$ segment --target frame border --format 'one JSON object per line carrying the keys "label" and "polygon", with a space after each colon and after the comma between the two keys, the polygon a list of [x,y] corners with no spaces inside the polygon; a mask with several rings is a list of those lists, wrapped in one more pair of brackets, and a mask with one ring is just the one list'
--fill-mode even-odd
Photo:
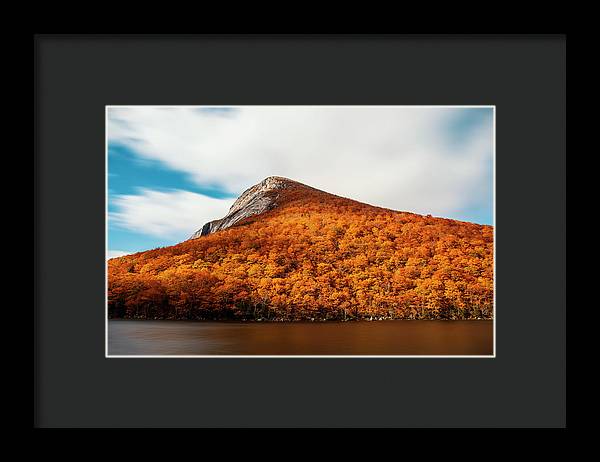
{"label": "frame border", "polygon": [[[331,428],[565,428],[566,416],[566,34],[315,34],[224,34],[38,34],[34,36],[34,265],[34,427],[43,428]],[[102,109],[110,103],[144,104],[149,101],[165,104],[242,102],[249,104],[327,103],[332,104],[458,104],[483,101],[497,104],[501,114],[496,146],[500,151],[495,171],[505,180],[496,184],[496,218],[501,219],[501,254],[495,245],[495,267],[501,271],[501,354],[493,361],[378,360],[280,361],[274,359],[215,361],[107,361],[102,347],[105,255],[103,221],[104,201]]]}

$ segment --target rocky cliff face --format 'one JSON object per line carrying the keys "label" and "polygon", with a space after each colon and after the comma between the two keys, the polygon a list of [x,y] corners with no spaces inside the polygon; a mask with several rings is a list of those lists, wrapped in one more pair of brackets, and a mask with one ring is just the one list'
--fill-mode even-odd
{"label": "rocky cliff face", "polygon": [[232,226],[238,222],[248,217],[260,214],[276,207],[280,190],[292,187],[298,183],[283,177],[272,176],[267,178],[243,192],[241,196],[236,200],[225,217],[207,223],[190,237],[191,240]]}

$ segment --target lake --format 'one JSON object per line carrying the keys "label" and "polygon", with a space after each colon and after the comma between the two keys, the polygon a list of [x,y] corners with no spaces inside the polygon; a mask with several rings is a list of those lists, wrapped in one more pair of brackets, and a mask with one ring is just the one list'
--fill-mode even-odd
{"label": "lake", "polygon": [[341,322],[230,322],[150,320],[113,320],[108,320],[108,355],[115,355],[493,355],[493,320],[448,321],[410,320]]}

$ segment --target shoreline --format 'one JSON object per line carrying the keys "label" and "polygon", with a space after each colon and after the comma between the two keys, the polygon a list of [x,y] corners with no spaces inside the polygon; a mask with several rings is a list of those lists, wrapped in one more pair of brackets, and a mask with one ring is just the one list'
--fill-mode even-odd
{"label": "shoreline", "polygon": [[109,321],[166,321],[195,322],[200,323],[205,322],[226,324],[227,323],[258,324],[272,324],[285,323],[289,324],[312,323],[310,324],[319,323],[323,324],[328,323],[348,323],[371,322],[396,321],[443,321],[447,322],[462,321],[495,321],[491,318],[450,319],[410,319],[406,318],[382,319],[356,319],[348,320],[332,319],[320,320],[316,319],[284,320],[254,320],[232,319],[188,319],[166,318],[159,319],[137,318],[105,318]]}

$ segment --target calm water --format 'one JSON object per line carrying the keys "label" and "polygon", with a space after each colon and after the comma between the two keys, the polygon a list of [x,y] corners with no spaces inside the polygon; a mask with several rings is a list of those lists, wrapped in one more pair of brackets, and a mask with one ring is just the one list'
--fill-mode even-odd
{"label": "calm water", "polygon": [[109,355],[489,355],[493,354],[493,321],[411,321],[341,322],[256,323],[224,322],[161,321],[109,320],[109,334],[108,343]]}

